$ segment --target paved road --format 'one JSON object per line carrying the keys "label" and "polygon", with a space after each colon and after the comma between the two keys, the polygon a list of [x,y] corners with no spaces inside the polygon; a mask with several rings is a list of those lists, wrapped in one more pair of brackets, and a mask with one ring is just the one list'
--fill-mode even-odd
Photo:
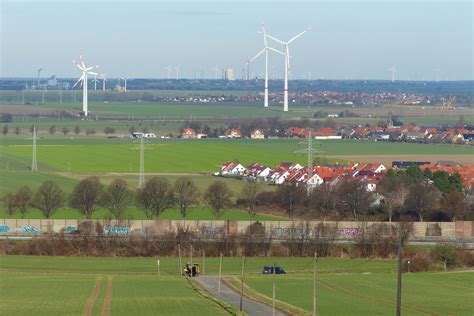
{"label": "paved road", "polygon": [[[221,282],[221,290],[219,295],[218,292],[218,276],[201,276],[196,278],[196,281],[200,283],[205,289],[215,297],[225,301],[230,304],[236,306],[238,309],[240,305],[240,294],[228,286],[223,282]],[[272,315],[272,307],[262,303],[256,302],[245,297],[244,296],[243,303],[243,311],[250,315]],[[275,315],[282,316],[286,316],[286,314],[276,309],[275,311]]]}

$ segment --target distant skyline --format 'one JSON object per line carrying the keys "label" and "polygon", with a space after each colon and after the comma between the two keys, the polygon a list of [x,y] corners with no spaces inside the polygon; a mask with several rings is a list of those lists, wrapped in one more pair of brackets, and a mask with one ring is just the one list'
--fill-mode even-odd
{"label": "distant skyline", "polygon": [[[99,72],[105,72],[111,77],[148,78],[166,78],[168,74],[167,66],[172,65],[171,78],[175,77],[175,67],[180,64],[180,78],[214,78],[216,64],[220,68],[233,68],[237,78],[241,78],[247,57],[252,57],[263,48],[261,21],[265,22],[268,33],[285,40],[311,26],[312,30],[291,45],[291,79],[364,79],[391,80],[392,74],[389,68],[396,66],[395,80],[436,80],[436,73],[439,66],[439,80],[474,80],[473,1],[238,1],[225,0],[217,1],[84,1],[0,0],[0,77],[35,77],[38,68],[43,68],[42,77],[51,76],[78,78],[81,73],[71,62],[82,54],[88,65],[100,64]],[[270,78],[282,79],[283,75],[284,59],[272,53],[270,60]],[[251,65],[250,73],[261,78],[264,69],[264,59],[260,58]],[[270,42],[274,48],[281,49],[281,45]]]}

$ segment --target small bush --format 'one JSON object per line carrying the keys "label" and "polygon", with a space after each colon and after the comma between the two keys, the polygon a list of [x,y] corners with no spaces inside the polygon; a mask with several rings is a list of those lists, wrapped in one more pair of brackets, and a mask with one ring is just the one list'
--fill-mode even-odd
{"label": "small bush", "polygon": [[[414,253],[406,260],[404,260],[403,264],[402,271],[407,272],[422,272],[429,271],[430,267],[431,267],[432,263],[431,257],[428,254],[424,253]],[[409,265],[408,261],[410,261]]]}
{"label": "small bush", "polygon": [[433,261],[437,263],[441,263],[445,271],[449,267],[454,267],[459,265],[460,261],[455,247],[449,244],[438,244],[430,251],[430,255]]}

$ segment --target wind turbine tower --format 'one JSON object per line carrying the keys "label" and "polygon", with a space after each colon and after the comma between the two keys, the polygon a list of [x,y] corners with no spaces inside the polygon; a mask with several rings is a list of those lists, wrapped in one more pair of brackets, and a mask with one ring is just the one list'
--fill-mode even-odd
{"label": "wind turbine tower", "polygon": [[310,30],[312,28],[309,28],[296,35],[286,42],[283,41],[272,36],[268,34],[265,36],[271,39],[280,44],[284,45],[285,68],[284,79],[284,107],[283,111],[286,112],[288,111],[288,78],[290,70],[290,57],[289,44]]}
{"label": "wind turbine tower", "polygon": [[122,79],[124,82],[124,91],[126,94],[127,90],[127,80],[128,78],[127,77],[123,77]]}
{"label": "wind turbine tower", "polygon": [[94,75],[94,79],[91,81],[94,82],[94,90],[97,90],[97,81],[98,83],[97,75]]}
{"label": "wind turbine tower", "polygon": [[83,112],[85,117],[89,116],[88,115],[88,92],[87,94],[88,88],[87,90],[88,82],[87,77],[89,74],[93,75],[97,75],[97,73],[90,71],[96,68],[98,68],[98,66],[86,67],[85,63],[82,56],[80,56],[80,61],[79,63],[74,60],[73,61],[74,64],[82,71],[82,75],[81,76],[78,80],[73,87],[74,88],[80,82],[83,88]]}
{"label": "wind turbine tower", "polygon": [[179,80],[179,76],[180,66],[182,65],[178,64],[180,65],[177,65],[176,70],[176,80]]}
{"label": "wind turbine tower", "polygon": [[43,69],[44,68],[39,68],[37,71],[37,89],[39,88],[40,82],[40,74]]}
{"label": "wind turbine tower", "polygon": [[102,78],[102,89],[105,93],[106,89],[106,83],[107,79],[106,78],[107,74],[105,73],[100,75]]}
{"label": "wind turbine tower", "polygon": [[264,43],[264,47],[259,53],[249,60],[248,64],[253,61],[257,58],[264,53],[265,53],[265,70],[264,99],[264,108],[268,108],[269,104],[268,103],[268,76],[269,78],[268,69],[268,52],[271,51],[275,52],[284,56],[284,53],[273,48],[268,46],[264,24],[262,22],[262,30],[261,34],[263,35]]}
{"label": "wind turbine tower", "polygon": [[36,127],[37,126],[33,125],[33,135],[32,140],[33,138],[32,156],[32,162],[31,171],[33,172],[37,172],[38,170],[37,164],[37,160],[36,147],[37,149],[36,142]]}
{"label": "wind turbine tower", "polygon": [[140,138],[140,166],[139,183],[138,185],[140,189],[144,184],[145,182],[144,171],[144,136],[143,134]]}
{"label": "wind turbine tower", "polygon": [[395,72],[397,72],[397,70],[394,64],[390,69],[389,67],[389,71],[391,71],[392,75],[392,83],[396,82],[395,81]]}

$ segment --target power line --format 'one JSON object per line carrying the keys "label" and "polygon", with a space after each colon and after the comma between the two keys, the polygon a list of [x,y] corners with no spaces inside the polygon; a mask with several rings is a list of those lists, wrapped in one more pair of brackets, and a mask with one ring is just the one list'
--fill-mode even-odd
{"label": "power line", "polygon": [[145,180],[144,173],[144,135],[142,135],[140,139],[141,139],[140,152],[140,167],[139,182],[138,186],[141,188],[144,184]]}
{"label": "power line", "polygon": [[32,151],[33,149],[32,156],[32,163],[31,170],[32,172],[36,172],[38,171],[37,162],[36,145],[36,128],[34,124],[33,126],[33,146]]}

